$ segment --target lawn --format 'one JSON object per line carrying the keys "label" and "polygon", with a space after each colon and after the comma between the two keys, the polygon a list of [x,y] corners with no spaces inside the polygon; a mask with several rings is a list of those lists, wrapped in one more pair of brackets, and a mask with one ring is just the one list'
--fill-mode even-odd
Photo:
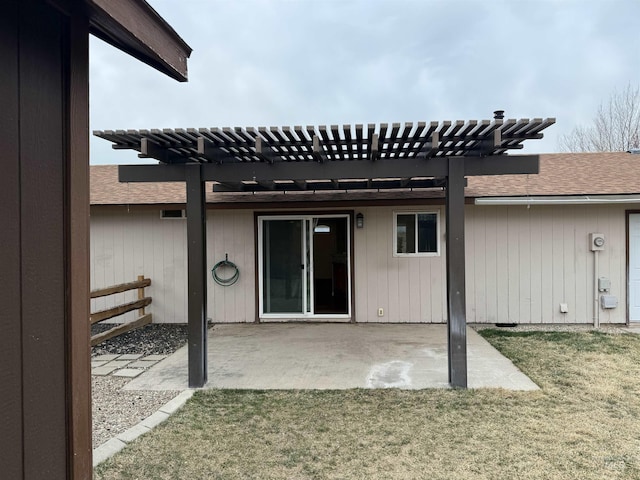
{"label": "lawn", "polygon": [[633,335],[609,335],[597,333],[515,332],[484,330],[481,334],[526,372],[542,389],[536,392],[511,392],[500,390],[458,390],[240,391],[218,390],[197,392],[190,402],[169,420],[96,469],[96,479],[419,479],[640,479],[640,337]]}

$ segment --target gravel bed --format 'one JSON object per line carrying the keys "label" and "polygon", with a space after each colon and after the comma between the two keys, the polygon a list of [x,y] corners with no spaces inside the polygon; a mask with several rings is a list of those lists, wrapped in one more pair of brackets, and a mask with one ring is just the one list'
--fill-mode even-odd
{"label": "gravel bed", "polygon": [[[187,343],[188,333],[188,328],[186,324],[149,324],[144,327],[134,330],[108,340],[91,348],[91,355],[94,356],[105,354],[121,354],[134,353],[146,355],[157,354],[170,354],[174,352],[179,348]],[[100,333],[113,327],[113,324],[97,324],[92,326],[91,333],[93,335]]]}
{"label": "gravel bed", "polygon": [[129,379],[110,376],[92,376],[92,389],[93,449],[132,427],[152,414],[162,406],[180,393],[179,391],[132,391],[122,390],[122,387],[128,383]]}
{"label": "gravel bed", "polygon": [[[93,449],[110,439],[134,426],[157,410],[180,393],[179,391],[128,391],[122,389],[131,379],[110,376],[92,376],[92,409],[93,431]],[[187,343],[187,326],[172,324],[151,324],[137,330],[131,331],[91,348],[91,357],[103,354],[141,354],[145,355],[158,354],[171,354]],[[97,325],[92,326],[92,335],[112,327],[114,325]]]}

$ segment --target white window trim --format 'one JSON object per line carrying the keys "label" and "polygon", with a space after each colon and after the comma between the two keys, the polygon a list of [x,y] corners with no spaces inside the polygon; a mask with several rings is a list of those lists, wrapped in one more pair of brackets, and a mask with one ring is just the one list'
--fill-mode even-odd
{"label": "white window trim", "polygon": [[[402,211],[393,211],[393,227],[392,231],[393,241],[393,257],[436,257],[441,255],[440,235],[441,230],[440,219],[440,210],[404,210]],[[424,214],[436,214],[436,225],[437,229],[436,234],[436,252],[397,253],[397,215],[415,215]],[[417,237],[418,233],[418,229],[416,227],[416,247],[417,249],[418,241]]]}

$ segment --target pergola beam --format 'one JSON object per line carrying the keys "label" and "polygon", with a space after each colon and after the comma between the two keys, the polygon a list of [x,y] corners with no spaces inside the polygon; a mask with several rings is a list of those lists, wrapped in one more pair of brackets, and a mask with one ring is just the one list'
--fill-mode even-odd
{"label": "pergola beam", "polygon": [[[374,162],[332,161],[322,163],[314,162],[275,162],[271,164],[263,162],[231,162],[219,164],[202,164],[202,181],[215,181],[226,184],[238,184],[244,181],[266,182],[271,181],[342,180],[371,178],[447,177],[449,168],[449,159],[445,157],[434,157],[429,159],[410,158],[380,159]],[[519,174],[536,174],[539,170],[539,157],[535,155],[497,155],[495,156],[467,158],[464,162],[464,176]],[[124,182],[176,182],[185,181],[185,164],[173,164],[169,165],[119,165],[119,181]]]}

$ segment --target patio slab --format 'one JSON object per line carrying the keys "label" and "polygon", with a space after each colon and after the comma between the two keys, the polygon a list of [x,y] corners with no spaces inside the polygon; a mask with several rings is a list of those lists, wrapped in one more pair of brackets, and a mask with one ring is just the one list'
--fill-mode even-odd
{"label": "patio slab", "polygon": [[[260,389],[319,389],[386,388],[419,389],[448,387],[447,325],[385,324],[317,324],[285,323],[281,324],[239,324],[217,325],[208,332],[208,382],[204,388]],[[502,388],[512,390],[535,390],[539,387],[472,329],[467,328],[468,386],[472,388]],[[188,388],[187,346],[185,346],[128,383],[124,388],[128,390],[182,390]]]}

